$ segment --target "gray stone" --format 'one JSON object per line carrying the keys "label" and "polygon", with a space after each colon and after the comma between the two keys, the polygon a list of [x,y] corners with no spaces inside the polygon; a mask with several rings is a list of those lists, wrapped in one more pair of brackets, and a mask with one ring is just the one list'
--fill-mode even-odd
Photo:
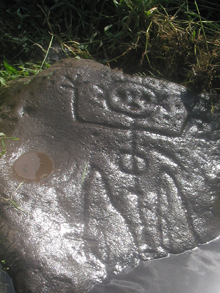
{"label": "gray stone", "polygon": [[1,92],[0,129],[8,135],[18,137],[19,141],[6,141],[7,151],[0,161],[0,196],[11,200],[2,199],[0,209],[1,239],[8,239],[0,247],[1,254],[8,262],[16,287],[26,292],[86,292],[95,284],[102,281],[108,272],[119,273],[126,265],[136,265],[139,261],[162,257],[172,253],[179,253],[191,249],[220,235],[220,208],[219,203],[220,167],[219,156],[220,136],[219,113],[211,114],[209,103],[193,95],[182,86],[153,78],[132,77],[110,69],[92,61],[67,59],[57,63],[35,77],[19,81]]}
{"label": "gray stone", "polygon": [[0,292],[3,293],[15,293],[12,282],[12,280],[7,273],[2,267],[0,264]]}

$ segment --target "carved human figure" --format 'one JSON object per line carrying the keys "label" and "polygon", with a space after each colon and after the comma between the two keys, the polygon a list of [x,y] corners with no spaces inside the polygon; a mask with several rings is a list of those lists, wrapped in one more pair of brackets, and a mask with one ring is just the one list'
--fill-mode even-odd
{"label": "carved human figure", "polygon": [[[102,136],[100,127],[109,128],[110,139],[108,139],[105,148],[94,153],[91,157],[84,191],[86,216],[85,221],[85,240],[91,233],[91,217],[96,217],[91,211],[93,192],[96,188],[96,194],[102,192],[97,190],[95,181],[98,181],[112,206],[123,218],[132,236],[139,253],[138,257],[145,259],[166,255],[167,250],[173,249],[180,236],[183,240],[183,245],[190,246],[193,241],[192,228],[189,221],[182,198],[181,188],[177,178],[181,172],[180,163],[174,154],[170,153],[167,146],[163,148],[164,141],[168,141],[170,136],[180,138],[187,118],[187,111],[180,97],[171,103],[172,98],[166,90],[162,95],[157,90],[155,85],[147,85],[136,82],[123,82],[119,80],[110,85],[106,85],[83,83],[75,94],[74,102],[76,106],[75,117],[80,123],[86,123],[93,129],[99,129],[99,137]],[[173,227],[168,233],[167,225]],[[113,141],[113,145],[109,145],[110,140]],[[96,116],[91,113],[95,110]],[[85,112],[85,104],[88,110]]]}

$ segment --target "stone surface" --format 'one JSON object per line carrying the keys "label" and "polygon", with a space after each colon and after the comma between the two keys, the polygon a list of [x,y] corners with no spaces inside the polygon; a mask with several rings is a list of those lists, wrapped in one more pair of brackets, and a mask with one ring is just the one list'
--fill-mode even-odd
{"label": "stone surface", "polygon": [[13,285],[12,280],[9,276],[6,271],[5,272],[1,265],[0,264],[0,292],[3,293],[15,293]]}
{"label": "stone surface", "polygon": [[[15,83],[0,93],[1,102],[0,111],[0,129],[8,135],[19,137],[19,141],[6,141],[7,152],[0,160],[0,195],[11,200],[2,199],[0,209],[0,238],[8,240],[1,243],[0,252],[8,262],[16,287],[26,292],[86,292],[95,284],[102,281],[107,272],[120,272],[126,265],[136,265],[140,259],[145,260],[162,257],[170,253],[179,253],[191,249],[220,235],[220,164],[219,159],[220,135],[219,114],[211,114],[209,103],[192,95],[182,86],[151,78],[133,77],[112,70],[92,61],[67,59],[57,63],[37,76]],[[53,172],[29,174],[29,170],[46,170],[40,158],[36,163],[36,154],[41,154],[52,161]],[[23,164],[21,173],[16,173],[16,165],[25,153],[29,159]],[[35,160],[31,159],[30,154],[35,154]]]}

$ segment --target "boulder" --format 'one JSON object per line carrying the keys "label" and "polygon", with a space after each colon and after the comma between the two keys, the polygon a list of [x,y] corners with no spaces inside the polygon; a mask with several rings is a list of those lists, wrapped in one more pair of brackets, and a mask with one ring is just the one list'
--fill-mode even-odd
{"label": "boulder", "polygon": [[211,106],[209,102],[187,91],[185,87],[169,82],[152,78],[126,75],[90,60],[79,60],[67,59],[58,62],[36,76],[19,81],[0,91],[0,130],[9,136],[18,137],[19,141],[6,140],[7,153],[0,159],[0,194],[1,198],[0,213],[0,239],[4,239],[0,244],[0,256],[7,261],[17,292],[59,292],[84,293],[89,291],[94,284],[101,282],[108,272],[118,273],[128,265],[135,266],[138,262],[166,256],[170,253],[181,253],[211,240],[220,235],[220,152],[220,113],[211,113]]}
{"label": "boulder", "polygon": [[15,293],[14,288],[12,282],[12,280],[4,269],[3,269],[1,265],[0,266],[0,292],[3,293]]}

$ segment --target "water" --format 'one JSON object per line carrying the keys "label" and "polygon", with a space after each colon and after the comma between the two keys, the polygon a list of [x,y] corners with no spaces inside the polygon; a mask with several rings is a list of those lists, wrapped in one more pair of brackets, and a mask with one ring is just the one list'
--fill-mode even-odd
{"label": "water", "polygon": [[18,159],[14,164],[14,170],[17,175],[23,179],[32,180],[39,180],[48,176],[53,170],[53,164],[50,158],[44,154],[36,152],[29,152],[31,153],[26,153],[24,154],[20,157]]}
{"label": "water", "polygon": [[142,262],[135,268],[128,267],[121,273],[117,275],[109,274],[102,284],[94,286],[90,293],[173,293],[220,293],[220,240],[219,238],[211,242],[193,250],[179,255],[171,255],[166,258],[146,262]]}

